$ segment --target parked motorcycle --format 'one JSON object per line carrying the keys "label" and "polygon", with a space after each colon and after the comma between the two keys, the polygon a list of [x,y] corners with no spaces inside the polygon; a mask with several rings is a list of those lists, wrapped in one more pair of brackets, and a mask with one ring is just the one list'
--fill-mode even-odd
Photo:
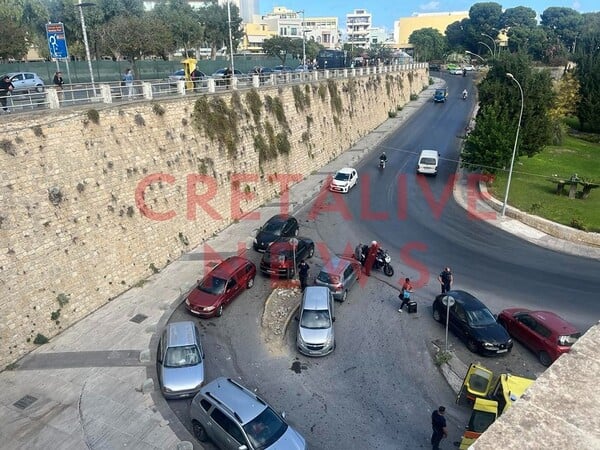
{"label": "parked motorcycle", "polygon": [[[378,248],[377,254],[375,260],[373,264],[372,269],[377,270],[381,269],[386,276],[390,277],[394,275],[394,270],[391,264],[391,258],[388,252],[382,248]],[[367,245],[360,244],[356,247],[354,257],[364,266],[368,252],[369,246]]]}

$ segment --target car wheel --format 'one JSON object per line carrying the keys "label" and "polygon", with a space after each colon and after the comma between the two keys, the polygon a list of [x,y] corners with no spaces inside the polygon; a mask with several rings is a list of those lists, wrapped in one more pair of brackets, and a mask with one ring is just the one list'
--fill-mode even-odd
{"label": "car wheel", "polygon": [[433,312],[433,316],[434,320],[441,323],[442,321],[441,315],[439,311],[439,310],[434,308]]}
{"label": "car wheel", "polygon": [[547,352],[543,351],[541,351],[538,356],[539,358],[540,363],[546,367],[550,366],[552,363],[552,361],[549,354]]}
{"label": "car wheel", "polygon": [[472,339],[469,339],[467,342],[467,348],[472,352],[477,354],[478,348],[477,342]]}
{"label": "car wheel", "polygon": [[307,257],[310,258],[312,258],[314,255],[314,246],[311,246],[308,251]]}
{"label": "car wheel", "polygon": [[342,295],[341,302],[345,302],[347,298],[347,294],[348,294],[347,290],[344,290],[343,294]]}
{"label": "car wheel", "polygon": [[247,289],[249,289],[253,287],[254,285],[254,277],[250,279],[249,279],[247,283]]}
{"label": "car wheel", "polygon": [[194,436],[201,442],[205,442],[208,440],[208,436],[205,429],[204,428],[201,424],[196,421],[192,421],[192,428]]}
{"label": "car wheel", "polygon": [[217,317],[221,317],[223,313],[223,306],[222,304],[217,308],[216,315]]}

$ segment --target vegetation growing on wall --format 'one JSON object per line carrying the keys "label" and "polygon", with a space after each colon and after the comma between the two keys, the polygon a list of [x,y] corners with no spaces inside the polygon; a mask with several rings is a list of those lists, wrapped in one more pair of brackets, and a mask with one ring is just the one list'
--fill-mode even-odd
{"label": "vegetation growing on wall", "polygon": [[6,153],[11,156],[16,156],[16,147],[12,141],[7,139],[4,139],[0,141],[0,148]]}
{"label": "vegetation growing on wall", "polygon": [[342,111],[342,100],[338,89],[337,84],[333,79],[328,79],[327,86],[329,94],[331,101],[331,106],[333,111],[340,115]]}
{"label": "vegetation growing on wall", "polygon": [[195,103],[192,115],[193,124],[196,129],[204,132],[207,137],[212,141],[216,141],[227,149],[228,155],[232,157],[236,155],[239,138],[237,115],[234,109],[229,107],[223,98],[219,97],[211,97],[209,101],[208,96],[201,96]]}
{"label": "vegetation growing on wall", "polygon": [[265,107],[268,112],[274,115],[280,125],[285,128],[289,130],[289,125],[286,117],[284,108],[280,98],[267,95],[265,98]]}
{"label": "vegetation growing on wall", "polygon": [[292,89],[294,100],[295,106],[297,111],[304,111],[306,107],[310,106],[310,96],[304,93],[300,86],[294,85]]}
{"label": "vegetation growing on wall", "polygon": [[261,115],[261,110],[263,106],[263,103],[260,96],[255,88],[253,88],[248,92],[246,94],[246,101],[252,115],[254,123],[257,127],[261,127],[260,119]]}
{"label": "vegetation growing on wall", "polygon": [[326,101],[327,89],[326,84],[320,83],[317,90],[319,96],[322,102]]}

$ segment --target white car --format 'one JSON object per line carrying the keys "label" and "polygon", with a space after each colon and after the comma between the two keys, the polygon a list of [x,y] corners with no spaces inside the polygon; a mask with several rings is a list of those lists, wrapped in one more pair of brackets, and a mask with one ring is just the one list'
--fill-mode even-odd
{"label": "white car", "polygon": [[330,190],[334,192],[347,193],[351,188],[357,184],[358,180],[358,175],[356,170],[352,168],[347,167],[341,169],[337,171],[332,180],[330,186]]}
{"label": "white car", "polygon": [[451,69],[449,72],[454,75],[462,75],[463,73],[463,69],[461,68],[454,68],[456,69]]}
{"label": "white car", "polygon": [[45,86],[43,81],[36,73],[28,72],[13,72],[2,75],[2,79],[7,75],[14,87],[13,93],[21,92],[25,92],[27,93],[36,91],[40,93],[44,91]]}
{"label": "white car", "polygon": [[477,69],[472,65],[465,65],[464,68],[465,70],[470,71],[476,71]]}

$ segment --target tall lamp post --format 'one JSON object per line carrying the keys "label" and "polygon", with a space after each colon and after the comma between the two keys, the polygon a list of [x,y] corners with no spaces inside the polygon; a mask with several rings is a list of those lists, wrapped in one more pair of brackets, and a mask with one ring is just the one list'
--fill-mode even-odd
{"label": "tall lamp post", "polygon": [[516,83],[519,88],[521,99],[521,105],[520,112],[514,145],[513,150],[507,183],[504,200],[501,213],[501,217],[505,217],[506,208],[507,204],[510,186],[517,147],[523,112],[524,102],[524,97],[522,87],[518,80],[510,73],[506,73],[507,77]]}
{"label": "tall lamp post", "polygon": [[491,36],[487,34],[482,32],[481,35],[486,37],[492,40],[494,50],[492,54],[492,55],[495,59],[496,55],[496,40]]}
{"label": "tall lamp post", "polygon": [[479,55],[473,52],[466,50],[465,53],[471,55],[472,55],[478,58],[483,62],[485,63],[485,59]]}
{"label": "tall lamp post", "polygon": [[90,52],[85,23],[83,11],[83,7],[95,6],[95,3],[83,2],[80,0],[76,5],[79,10],[82,30],[86,54],[92,87],[95,97],[96,93],[96,90],[94,78]]}
{"label": "tall lamp post", "polygon": [[303,71],[305,70],[306,66],[306,38],[305,33],[306,35],[305,24],[305,12],[304,10],[300,10],[296,12],[302,14],[302,22],[301,26],[302,38],[302,59]]}
{"label": "tall lamp post", "polygon": [[492,56],[493,59],[494,57],[493,51],[491,47],[485,43],[481,41],[478,41],[478,44],[480,44],[486,47],[489,51]]}
{"label": "tall lamp post", "polygon": [[231,63],[231,76],[234,77],[235,73],[234,64],[234,60],[233,43],[231,25],[231,15],[230,0],[227,1],[228,16],[228,20],[229,40],[230,51]]}

